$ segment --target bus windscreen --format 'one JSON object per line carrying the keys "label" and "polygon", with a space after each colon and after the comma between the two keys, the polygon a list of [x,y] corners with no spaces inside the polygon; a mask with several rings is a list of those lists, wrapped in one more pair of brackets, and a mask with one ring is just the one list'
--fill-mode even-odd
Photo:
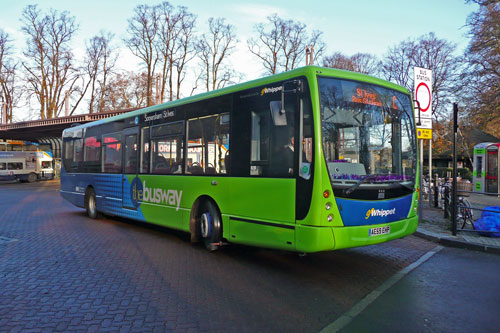
{"label": "bus windscreen", "polygon": [[368,184],[385,185],[396,183],[405,183],[409,189],[415,180],[416,164],[416,155],[415,128],[410,101],[410,96],[397,91],[367,83],[333,78],[319,78],[323,147],[330,176],[333,186],[340,186],[348,190],[341,192],[345,195]]}

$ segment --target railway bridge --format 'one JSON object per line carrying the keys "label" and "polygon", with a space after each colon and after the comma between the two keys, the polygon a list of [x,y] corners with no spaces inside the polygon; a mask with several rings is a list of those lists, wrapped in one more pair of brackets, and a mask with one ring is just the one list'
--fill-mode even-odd
{"label": "railway bridge", "polygon": [[135,110],[136,108],[116,110],[98,113],[88,114],[83,114],[47,119],[27,121],[7,124],[0,124],[0,139],[7,140],[18,140],[35,142],[40,143],[47,143],[51,144],[53,155],[56,159],[61,158],[61,154],[62,142],[61,138],[63,129],[76,125],[111,117],[117,115]]}

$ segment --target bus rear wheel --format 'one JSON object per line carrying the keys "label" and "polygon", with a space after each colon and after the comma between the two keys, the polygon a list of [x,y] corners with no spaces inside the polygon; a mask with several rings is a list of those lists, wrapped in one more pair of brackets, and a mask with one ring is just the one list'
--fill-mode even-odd
{"label": "bus rear wheel", "polygon": [[221,246],[222,236],[222,220],[218,211],[214,203],[207,199],[201,206],[200,225],[200,233],[206,248],[210,251],[218,250]]}
{"label": "bus rear wheel", "polygon": [[88,188],[85,197],[85,204],[86,212],[89,217],[95,220],[98,216],[97,207],[96,197],[94,189],[90,188]]}
{"label": "bus rear wheel", "polygon": [[28,176],[27,181],[30,183],[32,183],[36,181],[37,179],[37,175],[34,173],[30,173]]}

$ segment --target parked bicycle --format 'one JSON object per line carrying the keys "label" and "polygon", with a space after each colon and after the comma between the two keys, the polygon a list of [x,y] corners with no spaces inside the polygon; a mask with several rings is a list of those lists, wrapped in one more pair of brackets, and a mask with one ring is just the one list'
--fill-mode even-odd
{"label": "parked bicycle", "polygon": [[[469,228],[474,229],[474,220],[473,209],[472,209],[469,201],[465,197],[468,193],[457,191],[457,229],[464,229]],[[449,180],[441,186],[441,197],[443,202],[442,207],[447,210],[447,216],[451,218],[452,216],[452,184]],[[447,199],[448,204],[443,203]]]}
{"label": "parked bicycle", "polygon": [[431,191],[430,182],[427,181],[426,178],[423,178],[422,181],[422,192],[423,200],[425,201],[429,200],[429,194]]}
{"label": "parked bicycle", "polygon": [[473,211],[469,202],[464,196],[460,195],[457,196],[458,200],[457,207],[458,212],[457,217],[457,227],[462,226],[459,228],[464,229],[469,228],[474,229],[474,223],[473,225],[474,220]]}

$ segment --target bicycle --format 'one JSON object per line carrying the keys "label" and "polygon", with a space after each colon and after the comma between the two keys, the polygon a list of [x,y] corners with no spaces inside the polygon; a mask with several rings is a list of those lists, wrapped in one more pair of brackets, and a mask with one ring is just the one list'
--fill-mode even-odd
{"label": "bicycle", "polygon": [[457,207],[458,211],[457,218],[457,226],[461,224],[461,229],[465,229],[466,227],[470,227],[474,230],[474,223],[473,225],[474,220],[473,211],[469,202],[469,201],[462,196],[458,196],[458,200]]}
{"label": "bicycle", "polygon": [[[464,229],[467,227],[474,229],[474,216],[473,211],[469,202],[463,195],[457,193],[457,216],[456,220],[458,229]],[[448,204],[446,208],[450,219],[452,216],[452,186],[450,182],[448,182],[443,185],[443,196],[442,195],[443,200],[448,200]],[[444,188],[448,188],[447,196],[444,195],[445,192]],[[445,209],[445,205],[443,203],[443,209]]]}
{"label": "bicycle", "polygon": [[431,192],[430,189],[430,182],[427,182],[425,178],[423,178],[422,181],[422,197],[424,201],[428,201],[430,199],[429,194]]}

